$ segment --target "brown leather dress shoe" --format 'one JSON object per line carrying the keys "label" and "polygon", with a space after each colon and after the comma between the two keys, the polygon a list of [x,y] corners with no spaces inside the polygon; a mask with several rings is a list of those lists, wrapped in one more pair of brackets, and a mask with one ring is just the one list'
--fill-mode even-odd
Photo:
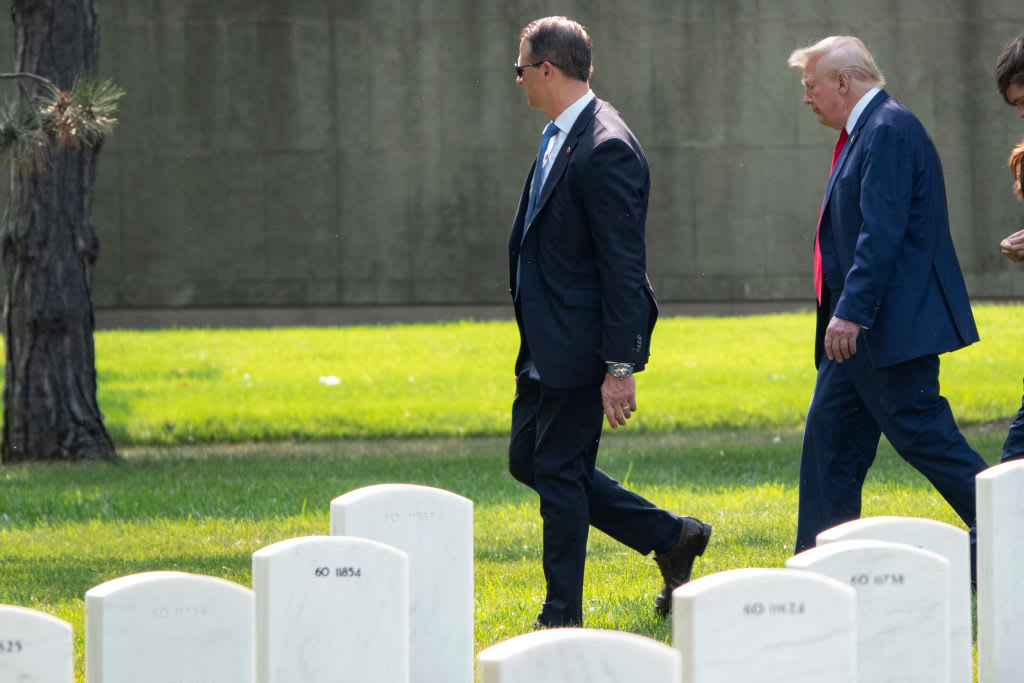
{"label": "brown leather dress shoe", "polygon": [[711,525],[691,517],[682,517],[683,526],[677,544],[668,552],[655,554],[654,559],[663,575],[664,583],[655,601],[655,612],[662,616],[666,616],[671,612],[672,593],[675,589],[689,581],[695,558],[703,553],[708,543],[711,533]]}

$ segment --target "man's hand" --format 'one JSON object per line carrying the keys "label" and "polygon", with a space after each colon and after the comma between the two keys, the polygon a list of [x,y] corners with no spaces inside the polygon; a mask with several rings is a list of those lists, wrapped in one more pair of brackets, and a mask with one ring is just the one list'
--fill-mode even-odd
{"label": "man's hand", "polygon": [[602,401],[605,414],[612,429],[616,429],[621,425],[625,425],[631,414],[637,410],[635,392],[635,377],[631,375],[623,379],[618,379],[606,373],[601,389]]}
{"label": "man's hand", "polygon": [[1024,260],[1024,230],[1019,230],[1001,241],[1000,246],[1002,253],[1015,262],[1019,262]]}
{"label": "man's hand", "polygon": [[828,359],[841,363],[856,353],[856,340],[861,328],[857,323],[846,320],[833,316],[826,329],[824,340],[824,349]]}

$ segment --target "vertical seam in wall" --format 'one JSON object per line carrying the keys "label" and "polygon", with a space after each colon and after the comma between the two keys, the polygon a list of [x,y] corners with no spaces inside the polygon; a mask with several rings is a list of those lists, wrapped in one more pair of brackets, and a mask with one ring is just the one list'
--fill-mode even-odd
{"label": "vertical seam in wall", "polygon": [[[342,210],[339,185],[341,174],[338,98],[341,92],[336,89],[328,104],[330,120],[328,125],[331,150],[330,156],[334,181],[331,189],[333,201],[332,217],[335,234],[334,282],[336,289],[334,296],[335,301],[341,303],[344,299],[344,278],[337,271],[343,262],[341,231],[341,214]],[[337,30],[336,24],[338,15],[333,6],[327,13],[329,79],[329,83],[338,83],[336,42]]]}

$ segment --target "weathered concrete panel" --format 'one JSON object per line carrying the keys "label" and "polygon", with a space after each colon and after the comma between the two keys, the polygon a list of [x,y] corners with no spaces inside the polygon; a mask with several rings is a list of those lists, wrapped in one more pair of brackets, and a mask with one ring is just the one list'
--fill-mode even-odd
{"label": "weathered concrete panel", "polygon": [[[507,303],[506,243],[511,219],[545,117],[527,106],[512,73],[521,25],[551,9],[544,2],[453,0],[107,0],[101,6],[101,72],[126,89],[117,130],[100,155],[94,217],[102,244],[93,293],[98,307],[303,306]],[[834,136],[802,105],[799,73],[784,64],[791,50],[831,33],[853,33],[865,40],[888,78],[888,90],[917,113],[930,131],[943,159],[954,235],[974,298],[1024,295],[1024,270],[1000,257],[997,241],[1024,222],[1024,205],[1012,199],[1005,159],[1024,127],[994,92],[992,70],[999,48],[1024,25],[1024,6],[1008,0],[868,0],[861,2],[722,0],[614,2],[610,0],[571,0],[558,8],[589,26],[595,43],[594,90],[621,111],[648,152],[653,177],[648,232],[650,276],[662,302],[810,299],[810,251]],[[0,34],[0,65],[13,65],[11,31]]]}

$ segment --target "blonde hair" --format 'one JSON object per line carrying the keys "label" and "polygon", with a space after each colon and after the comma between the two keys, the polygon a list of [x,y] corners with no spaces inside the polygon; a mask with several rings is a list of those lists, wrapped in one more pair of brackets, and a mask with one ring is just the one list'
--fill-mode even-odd
{"label": "blonde hair", "polygon": [[787,63],[791,67],[805,68],[810,61],[817,59],[816,73],[818,77],[836,80],[842,75],[846,75],[855,83],[866,88],[885,86],[885,79],[863,42],[854,36],[829,36],[812,45],[794,50]]}
{"label": "blonde hair", "polygon": [[1024,189],[1022,189],[1022,170],[1024,170],[1024,139],[1022,139],[1012,151],[1007,162],[1014,180],[1014,193],[1020,198],[1024,198]]}

